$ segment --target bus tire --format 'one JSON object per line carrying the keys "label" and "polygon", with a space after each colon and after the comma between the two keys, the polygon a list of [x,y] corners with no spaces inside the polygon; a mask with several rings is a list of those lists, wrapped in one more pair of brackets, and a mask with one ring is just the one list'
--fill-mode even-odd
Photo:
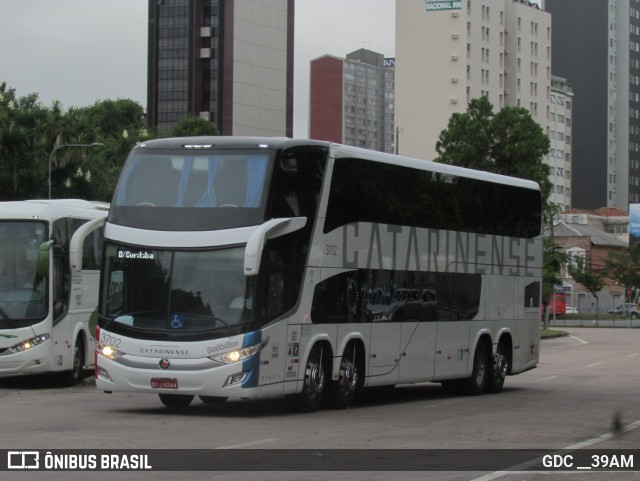
{"label": "bus tire", "polygon": [[331,384],[332,404],[334,408],[343,409],[350,407],[354,399],[359,380],[358,368],[356,362],[352,359],[352,355],[345,353],[342,358],[340,366],[339,379]]}
{"label": "bus tire", "polygon": [[76,386],[82,379],[84,367],[84,346],[80,333],[76,340],[72,354],[72,366],[70,370],[63,373],[63,384],[70,386]]}
{"label": "bus tire", "polygon": [[509,362],[505,352],[504,351],[505,348],[502,343],[499,343],[491,363],[491,369],[488,376],[487,382],[486,391],[490,393],[498,393],[502,390],[509,367]]}
{"label": "bus tire", "polygon": [[298,396],[299,408],[304,412],[313,412],[319,409],[323,399],[326,376],[324,368],[321,361],[322,351],[319,346],[315,346],[310,354],[305,366],[304,379],[302,392]]}
{"label": "bus tire", "polygon": [[175,409],[182,409],[188,407],[191,403],[195,396],[191,395],[164,394],[163,394],[159,394],[159,397],[162,403],[167,407]]}
{"label": "bus tire", "polygon": [[472,395],[480,395],[485,391],[487,384],[487,380],[489,372],[489,363],[487,350],[485,345],[482,340],[478,342],[474,355],[474,359],[472,373],[470,377],[466,379],[465,386],[467,394]]}

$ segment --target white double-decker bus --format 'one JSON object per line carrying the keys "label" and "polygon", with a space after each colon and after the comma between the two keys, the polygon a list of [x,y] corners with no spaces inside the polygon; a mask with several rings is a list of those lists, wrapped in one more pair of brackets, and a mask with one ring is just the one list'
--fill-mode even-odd
{"label": "white double-decker bus", "polygon": [[167,407],[187,407],[196,395],[207,404],[227,399],[292,395],[304,410],[313,411],[323,403],[347,408],[360,388],[435,381],[476,394],[501,391],[506,374],[516,374],[535,367],[538,361],[542,252],[540,191],[534,182],[323,142],[252,138],[201,137],[154,140],[134,147],[120,177],[105,229],[105,247],[99,315],[96,385],[100,390],[156,393]]}
{"label": "white double-decker bus", "polygon": [[95,349],[94,328],[89,328],[90,317],[97,314],[99,287],[99,271],[102,253],[102,233],[109,206],[105,203],[96,203],[80,200],[32,200],[34,201],[0,202],[0,378],[4,377],[60,371],[70,385],[80,380],[83,368],[93,366]]}

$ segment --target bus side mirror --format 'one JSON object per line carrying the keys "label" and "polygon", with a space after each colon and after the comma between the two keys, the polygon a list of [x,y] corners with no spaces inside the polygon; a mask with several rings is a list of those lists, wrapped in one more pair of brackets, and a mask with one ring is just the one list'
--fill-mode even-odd
{"label": "bus side mirror", "polygon": [[260,225],[254,233],[250,237],[245,250],[244,263],[244,272],[245,276],[253,276],[258,274],[263,249],[266,241],[298,230],[304,227],[307,221],[306,217],[296,217],[292,218],[279,218],[270,220]]}
{"label": "bus side mirror", "polygon": [[39,247],[37,262],[37,276],[43,278],[47,278],[49,275],[49,251],[54,242],[52,239],[41,244]]}
{"label": "bus side mirror", "polygon": [[101,228],[106,222],[106,213],[104,217],[99,217],[91,220],[80,226],[73,235],[70,244],[70,265],[73,272],[80,272],[82,269],[82,262],[84,241],[88,235],[97,229]]}

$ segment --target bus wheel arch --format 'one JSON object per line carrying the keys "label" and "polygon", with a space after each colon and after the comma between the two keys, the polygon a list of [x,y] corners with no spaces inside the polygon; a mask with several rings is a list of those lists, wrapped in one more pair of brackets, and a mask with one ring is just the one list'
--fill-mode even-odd
{"label": "bus wheel arch", "polygon": [[347,408],[351,406],[357,390],[364,385],[365,363],[365,348],[363,342],[358,339],[352,339],[346,346],[341,358],[338,374],[338,379],[331,382],[331,396],[330,401],[332,406],[339,409]]}
{"label": "bus wheel arch", "polygon": [[495,353],[493,353],[490,363],[490,371],[488,377],[486,390],[490,393],[498,393],[502,390],[506,376],[511,370],[513,356],[512,339],[509,333],[504,333],[500,338],[496,347]]}
{"label": "bus wheel arch", "polygon": [[303,367],[303,383],[302,390],[298,395],[298,402],[300,409],[304,412],[314,412],[320,408],[325,392],[331,371],[331,365],[333,358],[333,354],[331,346],[328,341],[318,341],[312,347]]}

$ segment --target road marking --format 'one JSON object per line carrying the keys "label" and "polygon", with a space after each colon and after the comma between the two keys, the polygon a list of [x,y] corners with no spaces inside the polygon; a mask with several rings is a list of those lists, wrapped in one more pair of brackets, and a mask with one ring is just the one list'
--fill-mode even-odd
{"label": "road marking", "polygon": [[570,337],[575,340],[579,342],[584,345],[589,344],[589,342],[572,335]]}
{"label": "road marking", "polygon": [[214,449],[234,449],[261,444],[278,441],[278,439],[276,438],[268,438],[266,439],[251,441],[246,443],[236,444],[237,445],[224,446],[216,448]]}
{"label": "road marking", "polygon": [[534,380],[531,382],[534,383],[541,382],[554,379],[558,377],[554,375],[555,376],[551,376]]}
{"label": "road marking", "polygon": [[639,355],[639,353],[633,353],[626,356],[630,358],[631,358],[635,357]]}
{"label": "road marking", "polygon": [[[526,469],[540,462],[540,458],[535,458],[517,465],[510,467],[503,471],[497,471],[478,478],[475,478],[471,481],[491,481],[508,475],[521,474],[531,474],[535,473],[548,474],[556,474],[559,472],[529,471]],[[620,433],[608,432],[598,437],[568,446],[557,451],[574,450],[582,449],[612,438]],[[627,425],[622,428],[621,432],[628,432],[640,428],[640,420],[637,420],[632,423]]]}
{"label": "road marking", "polygon": [[589,368],[593,367],[604,364],[604,362],[597,362],[590,364],[585,367]]}

